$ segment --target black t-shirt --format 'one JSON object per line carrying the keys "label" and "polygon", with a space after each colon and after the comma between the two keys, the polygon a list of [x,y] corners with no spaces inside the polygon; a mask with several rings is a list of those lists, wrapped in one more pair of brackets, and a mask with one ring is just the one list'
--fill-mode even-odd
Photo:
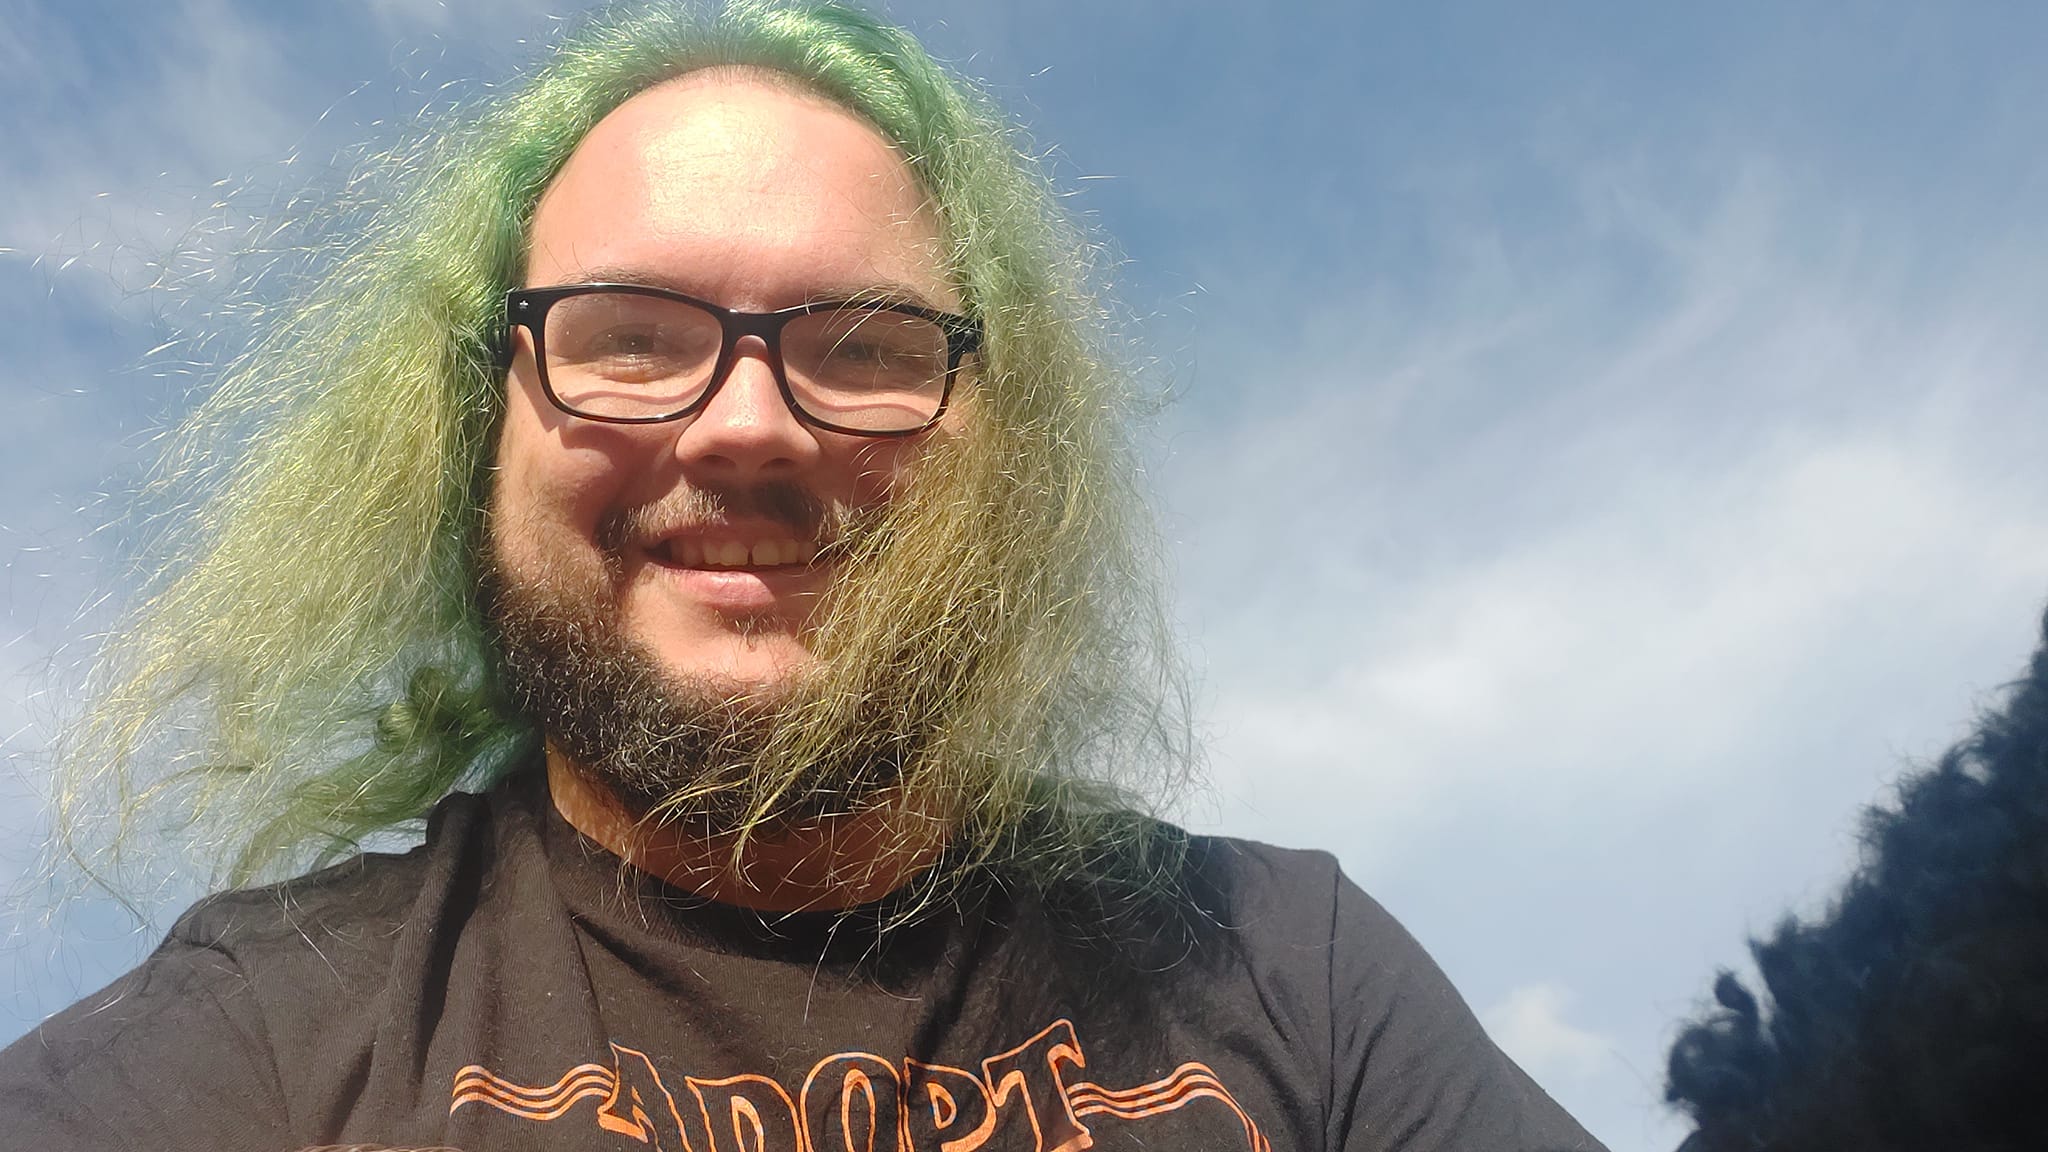
{"label": "black t-shirt", "polygon": [[282,1152],[324,1145],[501,1150],[832,1152],[1123,1149],[1594,1149],[1599,1147],[1489,1042],[1460,998],[1414,941],[1324,855],[1197,837],[1189,854],[1190,890],[1206,893],[1200,930],[1115,943],[1070,927],[1054,901],[985,884],[908,926],[877,935],[867,914],[764,916],[691,898],[630,871],[555,815],[536,774],[478,796],[454,795],[436,809],[425,845],[405,855],[368,855],[280,886],[213,897],[186,914],[147,963],[0,1052],[0,1143],[19,1148]]}

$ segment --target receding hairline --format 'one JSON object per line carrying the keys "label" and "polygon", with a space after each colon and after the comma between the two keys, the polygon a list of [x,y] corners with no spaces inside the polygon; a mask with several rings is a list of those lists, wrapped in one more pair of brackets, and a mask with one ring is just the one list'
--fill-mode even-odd
{"label": "receding hairline", "polygon": [[[748,85],[797,98],[816,108],[834,111],[846,116],[868,131],[897,163],[917,199],[916,214],[924,217],[940,241],[940,274],[956,292],[960,290],[957,269],[943,267],[948,215],[941,199],[910,153],[873,118],[805,76],[768,65],[744,62],[719,62],[689,69],[640,88],[605,112],[584,132],[540,190],[524,226],[530,255],[533,227],[539,211],[599,126],[642,98],[653,94],[702,87],[744,88]],[[928,307],[952,310],[923,292],[890,283],[844,285],[839,293],[849,298],[876,294],[892,296]],[[647,279],[646,275],[620,275],[615,278],[638,282]],[[655,286],[676,287],[656,280],[647,280]]]}
{"label": "receding hairline", "polygon": [[881,124],[857,106],[831,93],[826,87],[808,77],[761,63],[723,62],[696,67],[662,79],[632,93],[598,119],[599,124],[632,102],[657,92],[709,86],[743,87],[753,85],[799,98],[814,105],[848,115],[873,134],[902,163],[930,207],[936,208],[932,190],[905,148]]}
{"label": "receding hairline", "polygon": [[825,91],[820,85],[800,75],[764,64],[741,62],[722,62],[689,69],[658,81],[634,93],[628,100],[662,88],[688,86],[703,83],[754,83],[817,100],[852,114],[882,135],[880,128],[858,110]]}

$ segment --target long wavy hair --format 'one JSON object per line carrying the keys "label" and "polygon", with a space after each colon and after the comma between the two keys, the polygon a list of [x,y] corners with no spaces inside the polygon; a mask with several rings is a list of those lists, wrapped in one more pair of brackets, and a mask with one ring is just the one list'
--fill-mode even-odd
{"label": "long wavy hair", "polygon": [[[821,628],[821,664],[835,651],[884,653],[889,662],[954,658],[961,672],[943,694],[896,704],[922,712],[934,759],[996,783],[965,813],[962,838],[981,858],[1016,848],[1016,828],[1057,812],[1036,865],[1054,872],[1102,859],[1101,842],[1145,825],[1125,815],[1189,771],[1184,679],[1174,659],[1130,430],[1134,380],[1095,287],[1094,247],[1057,211],[1048,182],[986,97],[937,66],[909,35],[842,4],[741,2],[714,12],[675,3],[608,11],[554,49],[521,87],[430,123],[415,141],[374,160],[315,229],[314,272],[221,374],[213,391],[167,440],[150,498],[180,510],[145,552],[155,573],[128,620],[103,641],[82,711],[58,748],[57,826],[72,858],[119,887],[140,843],[190,845],[220,885],[273,876],[411,824],[451,789],[482,786],[535,757],[539,733],[505,699],[477,596],[483,512],[504,384],[498,360],[502,295],[522,273],[530,215],[543,190],[593,124],[635,93],[692,70],[728,66],[770,70],[860,115],[906,156],[941,221],[947,267],[987,336],[974,405],[985,427],[922,468],[909,501],[922,529],[898,534],[892,559],[867,563],[865,604]],[[824,699],[859,702],[863,671],[851,668]],[[942,584],[920,575],[943,563],[981,578]]]}
{"label": "long wavy hair", "polygon": [[1809,924],[1789,919],[1751,948],[1762,982],[1761,997],[1725,971],[1714,986],[1718,1008],[1683,1032],[1670,1054],[1667,1096],[1697,1124],[1685,1152],[1930,1149],[1978,1152],[2039,1147],[2048,1136],[2048,1096],[2040,1092],[2041,1071],[2048,1066],[2048,621],[2043,644],[2003,703],[1933,766],[1902,781],[1896,805],[1866,813],[1863,862],[1825,916]]}

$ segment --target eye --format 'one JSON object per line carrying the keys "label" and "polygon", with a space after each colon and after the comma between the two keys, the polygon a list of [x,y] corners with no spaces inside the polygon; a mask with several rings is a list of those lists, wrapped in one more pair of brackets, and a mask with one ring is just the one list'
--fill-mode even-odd
{"label": "eye", "polygon": [[651,380],[695,371],[717,356],[717,340],[695,326],[648,323],[619,323],[574,333],[562,350],[562,360],[584,371],[617,381]]}
{"label": "eye", "polygon": [[625,355],[648,354],[657,351],[661,347],[660,332],[644,327],[615,329],[596,335],[591,351],[609,355]]}
{"label": "eye", "polygon": [[721,329],[715,318],[689,303],[651,294],[606,291],[575,295],[558,301],[548,316],[546,338],[551,366],[617,383],[642,383],[708,368],[720,349]]}
{"label": "eye", "polygon": [[831,359],[849,364],[883,366],[897,362],[906,356],[904,349],[889,346],[888,342],[849,335],[835,344],[831,351]]}
{"label": "eye", "polygon": [[837,390],[860,391],[919,389],[944,376],[947,362],[947,342],[940,327],[920,317],[886,310],[847,309],[806,317],[785,330],[782,347],[793,372],[812,383]]}

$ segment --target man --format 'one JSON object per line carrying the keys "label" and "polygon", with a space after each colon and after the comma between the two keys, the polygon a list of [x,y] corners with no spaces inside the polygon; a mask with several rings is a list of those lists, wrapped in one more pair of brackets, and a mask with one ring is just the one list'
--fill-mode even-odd
{"label": "man", "polygon": [[[1490,1044],[1428,957],[1324,856],[1189,838],[1140,814],[1146,794],[1189,763],[1172,664],[1117,428],[1115,360],[1092,331],[1079,250],[997,121],[904,35],[845,8],[743,6],[704,20],[668,10],[614,14],[557,53],[526,88],[394,167],[424,174],[331,266],[307,301],[225,381],[171,460],[198,471],[223,439],[262,430],[198,517],[193,556],[143,608],[71,750],[72,795],[171,796],[251,877],[313,844],[355,841],[432,808],[424,845],[201,903],[143,968],[39,1029],[0,1057],[0,1108],[27,1146],[287,1149],[314,1146],[661,1149],[1588,1148],[1593,1143]],[[155,788],[135,779],[153,761],[177,773]]]}

